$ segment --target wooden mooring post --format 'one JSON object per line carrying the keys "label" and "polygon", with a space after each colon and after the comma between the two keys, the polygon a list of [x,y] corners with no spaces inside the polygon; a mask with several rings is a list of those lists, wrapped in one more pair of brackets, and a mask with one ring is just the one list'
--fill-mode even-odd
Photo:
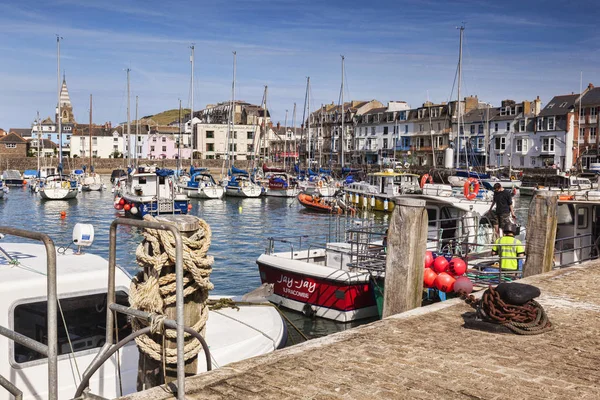
{"label": "wooden mooring post", "polygon": [[388,231],[388,244],[384,295],[383,318],[422,306],[424,259],[427,245],[427,234],[428,218],[425,206],[426,202],[420,199],[404,198],[395,199],[396,206],[393,211]]}
{"label": "wooden mooring post", "polygon": [[[165,364],[163,373],[163,362],[155,360],[140,350],[139,355],[137,387],[138,391],[161,385],[166,383],[175,382],[177,378],[177,369],[176,364]],[[169,223],[176,225],[180,231],[182,236],[189,237],[193,235],[200,227],[197,217],[189,215],[161,215],[156,217],[157,221]],[[184,306],[184,326],[193,327],[197,322],[200,317],[199,308],[202,295],[199,290],[185,297]],[[197,375],[198,357],[193,357],[185,363],[185,376]],[[167,319],[177,320],[176,311],[176,303],[165,306],[165,315]],[[176,340],[164,338],[165,348],[172,349],[176,349]],[[162,268],[161,276],[168,274],[175,274],[175,266]],[[150,336],[157,343],[162,343],[162,335],[154,334]],[[191,339],[189,339],[185,341],[186,346]],[[184,278],[189,278],[186,273]]]}
{"label": "wooden mooring post", "polygon": [[557,224],[558,195],[550,193],[541,192],[540,194],[535,195],[530,204],[526,235],[526,259],[523,268],[523,277],[535,275],[551,271],[553,266]]}

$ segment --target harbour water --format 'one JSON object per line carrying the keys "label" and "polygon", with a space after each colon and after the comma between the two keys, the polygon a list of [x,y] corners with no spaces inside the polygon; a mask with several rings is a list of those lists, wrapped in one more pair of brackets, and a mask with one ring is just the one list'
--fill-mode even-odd
{"label": "harbour water", "polygon": [[[346,228],[363,224],[366,217],[371,223],[388,224],[389,214],[377,213],[355,218],[309,213],[294,199],[263,197],[254,199],[230,198],[223,200],[191,200],[192,208],[191,214],[203,218],[211,226],[212,238],[209,254],[215,257],[211,279],[215,286],[212,294],[223,295],[242,295],[258,287],[261,283],[255,260],[266,248],[268,237],[277,237],[307,235],[311,243],[324,243],[328,236],[333,239]],[[54,241],[57,247],[70,245],[72,241],[72,231],[75,223],[93,224],[95,231],[94,245],[84,250],[108,259],[108,236],[110,224],[119,215],[113,207],[113,194],[108,190],[101,192],[83,192],[75,199],[67,201],[43,201],[38,194],[33,194],[26,188],[13,187],[0,203],[0,225],[38,231],[48,234]],[[117,236],[117,263],[134,275],[138,269],[135,259],[135,249],[142,239],[139,230],[121,226]],[[351,328],[352,324],[342,324],[327,320],[308,318],[298,313],[286,311],[286,315],[309,337],[316,337]],[[526,225],[528,197],[515,197],[519,223]],[[61,218],[61,211],[67,212],[65,218]],[[18,239],[8,237],[3,240],[14,241]]]}

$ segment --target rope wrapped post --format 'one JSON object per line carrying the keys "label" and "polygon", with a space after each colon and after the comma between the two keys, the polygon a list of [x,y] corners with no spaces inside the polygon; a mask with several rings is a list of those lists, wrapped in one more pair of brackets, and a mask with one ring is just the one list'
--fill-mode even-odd
{"label": "rope wrapped post", "polygon": [[423,271],[424,257],[427,245],[427,234],[428,218],[425,206],[426,202],[420,199],[398,198],[392,214],[388,232],[388,251],[386,265],[383,313],[384,318],[392,315],[410,310],[421,306],[423,287]]}
{"label": "rope wrapped post", "polygon": [[523,267],[523,277],[535,275],[551,271],[553,266],[557,224],[557,219],[558,197],[556,194],[542,192],[533,198],[530,204],[526,235],[526,260]]}
{"label": "rope wrapped post", "polygon": [[[156,314],[150,335],[142,335],[136,339],[140,353],[138,372],[137,389],[141,390],[175,381],[177,377],[177,354],[176,331],[172,329],[165,329],[161,322],[165,319],[177,320],[176,293],[175,246],[173,235],[165,231],[147,229],[143,232],[144,240],[136,250],[136,259],[142,269],[133,280],[130,291],[130,303],[133,308]],[[213,258],[207,255],[211,239],[211,230],[206,222],[194,216],[188,215],[162,215],[155,218],[157,222],[175,224],[181,233],[183,241],[183,288],[183,302],[184,325],[190,327],[204,336],[209,312],[207,303],[209,291],[214,288],[209,279],[212,268]],[[198,354],[202,349],[199,341],[187,334],[184,346],[185,376],[196,375],[198,366]],[[140,329],[146,326],[138,320],[134,320],[134,329]],[[145,219],[154,220],[151,216],[146,216]]]}

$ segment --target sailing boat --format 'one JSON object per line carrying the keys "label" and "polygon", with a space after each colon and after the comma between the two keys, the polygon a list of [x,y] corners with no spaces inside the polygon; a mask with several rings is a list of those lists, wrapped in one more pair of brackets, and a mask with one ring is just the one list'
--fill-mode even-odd
{"label": "sailing boat", "polygon": [[82,191],[100,191],[104,189],[104,185],[99,174],[96,174],[94,171],[93,161],[92,138],[92,96],[90,93],[90,109],[89,132],[89,154],[90,172],[84,177],[82,187]]}
{"label": "sailing boat", "polygon": [[[59,138],[59,162],[56,174],[48,175],[40,184],[39,192],[43,200],[64,200],[76,198],[78,191],[78,182],[74,179],[62,174],[62,126],[61,103],[60,63],[60,36],[57,36],[57,79],[58,85],[57,96],[58,100],[57,113],[57,123]],[[66,89],[66,83],[63,83]]]}
{"label": "sailing boat", "polygon": [[223,182],[225,185],[225,192],[227,196],[254,198],[259,197],[262,193],[262,188],[251,180],[248,172],[237,168],[231,164],[231,154],[233,147],[235,120],[235,93],[236,61],[236,52],[233,52],[234,58],[233,73],[232,94],[228,125],[227,150],[227,177]]}

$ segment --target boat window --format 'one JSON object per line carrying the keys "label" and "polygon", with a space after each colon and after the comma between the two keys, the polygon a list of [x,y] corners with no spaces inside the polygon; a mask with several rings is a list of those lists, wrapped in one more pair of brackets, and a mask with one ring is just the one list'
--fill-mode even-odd
{"label": "boat window", "polygon": [[572,204],[559,204],[557,210],[557,225],[572,225],[574,222],[573,214],[574,216],[574,209]]}
{"label": "boat window", "polygon": [[588,224],[588,209],[586,208],[578,208],[577,213],[578,218],[577,219],[577,228],[579,229],[583,229],[587,228]]}
{"label": "boat window", "polygon": [[139,177],[138,181],[140,185],[141,184],[146,184],[147,182],[146,177]]}
{"label": "boat window", "polygon": [[[66,323],[66,328],[60,315],[57,315],[58,323],[58,355],[71,353],[69,342],[69,338],[74,351],[77,352],[101,347],[105,343],[106,309],[106,293],[101,293],[61,299],[60,302]],[[14,310],[14,330],[17,332],[44,344],[47,344],[47,301],[41,301],[18,305]],[[23,363],[44,358],[45,356],[19,344],[14,344],[14,358],[16,363]],[[118,338],[123,338],[131,333],[131,328],[128,323],[126,315],[118,313]],[[116,294],[117,303],[128,306],[127,294],[119,290]]]}
{"label": "boat window", "polygon": [[428,225],[433,227],[437,226],[437,209],[435,209],[427,208],[428,220]]}
{"label": "boat window", "polygon": [[159,176],[159,184],[165,184],[165,177],[161,176]]}

